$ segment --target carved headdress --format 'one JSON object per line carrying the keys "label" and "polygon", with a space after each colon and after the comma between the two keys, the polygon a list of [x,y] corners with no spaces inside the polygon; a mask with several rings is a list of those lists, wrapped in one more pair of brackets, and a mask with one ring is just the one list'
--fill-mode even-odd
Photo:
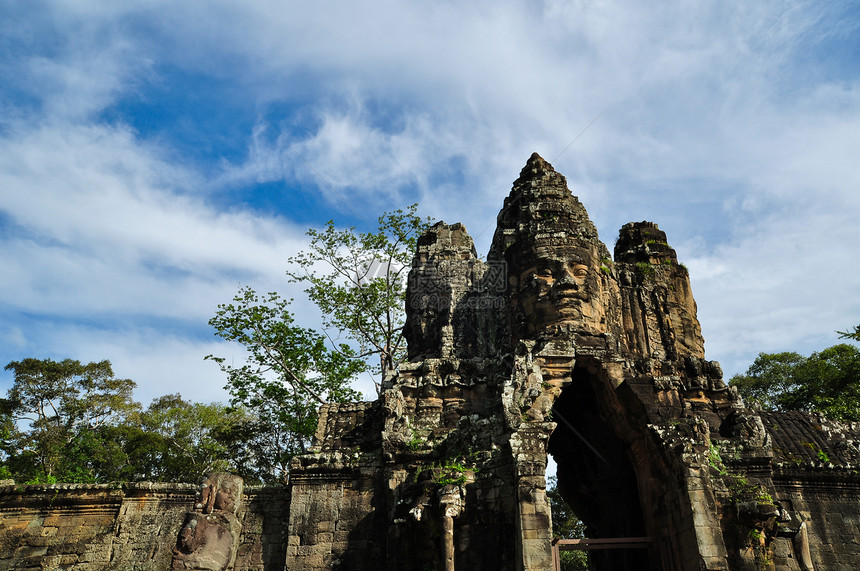
{"label": "carved headdress", "polygon": [[607,269],[611,259],[584,207],[568,188],[565,177],[555,171],[549,163],[535,152],[522,170],[500,212],[488,261],[505,261],[508,266],[509,282],[508,297],[509,321],[514,344],[518,339],[547,337],[572,332],[599,334],[605,329],[606,297],[608,272],[601,272],[601,267]]}

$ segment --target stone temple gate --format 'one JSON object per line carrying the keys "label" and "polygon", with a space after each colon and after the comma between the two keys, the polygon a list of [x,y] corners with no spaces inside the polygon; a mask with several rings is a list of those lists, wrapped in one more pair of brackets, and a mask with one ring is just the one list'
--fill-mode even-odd
{"label": "stone temple gate", "polygon": [[627,548],[591,552],[592,571],[860,570],[860,425],[837,424],[812,414],[754,412],[723,382],[719,364],[706,360],[688,275],[655,223],[625,224],[610,255],[581,203],[571,193],[564,178],[536,153],[529,159],[504,204],[486,262],[477,257],[473,242],[462,225],[438,223],[421,236],[408,281],[406,330],[409,361],[385,381],[378,401],[322,406],[313,453],[294,458],[288,488],[249,488],[236,475],[212,474],[198,487],[180,484],[0,486],[0,571],[24,569],[112,570],[357,571],[543,571],[553,569],[551,520],[544,477],[549,453],[557,463],[559,490],[585,523],[590,537]]}
{"label": "stone temple gate", "polygon": [[463,225],[438,223],[421,236],[408,283],[406,335],[410,361],[384,383],[382,398],[372,403],[332,404],[322,408],[315,452],[293,461],[287,569],[412,570],[552,570],[551,523],[544,476],[549,453],[558,464],[558,487],[595,538],[652,538],[652,548],[595,551],[590,564],[599,570],[860,569],[857,427],[838,425],[812,415],[761,413],[749,410],[723,381],[719,363],[707,361],[688,274],[656,224],[643,222],[623,226],[611,257],[581,203],[571,194],[564,177],[536,153],[528,161],[504,203],[487,260],[481,262]]}

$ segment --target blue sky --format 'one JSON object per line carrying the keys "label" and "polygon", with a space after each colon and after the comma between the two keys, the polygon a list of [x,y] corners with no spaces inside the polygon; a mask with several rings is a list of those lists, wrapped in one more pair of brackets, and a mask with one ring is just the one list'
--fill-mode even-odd
{"label": "blue sky", "polygon": [[[281,2],[37,1],[0,3],[0,362],[29,357],[112,361],[116,374],[136,380],[141,402],[175,390],[194,400],[224,400],[222,373],[203,355],[242,355],[216,339],[206,321],[243,284],[293,297],[300,322],[311,327],[320,322],[312,307],[285,277],[286,259],[304,246],[304,230],[329,221],[366,228],[381,212],[419,202],[425,215],[465,224],[485,254],[502,200],[531,152],[538,151],[566,176],[610,247],[625,221],[657,221],[690,271],[709,358],[721,361],[727,376],[744,370],[759,351],[796,350],[805,353],[836,343],[835,331],[860,323],[860,224],[860,6],[855,2],[564,2]],[[0,388],[9,388],[11,375],[1,373]]]}

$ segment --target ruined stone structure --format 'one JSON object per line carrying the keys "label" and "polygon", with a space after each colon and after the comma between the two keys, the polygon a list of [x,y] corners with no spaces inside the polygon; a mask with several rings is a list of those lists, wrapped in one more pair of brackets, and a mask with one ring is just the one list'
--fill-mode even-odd
{"label": "ruined stone structure", "polygon": [[180,569],[405,571],[445,570],[540,571],[553,569],[550,514],[544,477],[549,453],[558,465],[558,487],[595,538],[639,538],[636,547],[591,552],[594,570],[860,570],[860,426],[836,424],[811,414],[752,412],[724,382],[718,363],[707,360],[687,272],[655,223],[627,223],[621,230],[612,257],[561,174],[533,154],[506,199],[486,262],[480,260],[463,225],[438,223],[421,236],[409,278],[406,332],[410,360],[384,382],[380,400],[322,406],[313,453],[293,459],[289,489],[243,490],[240,479],[212,474],[199,490],[165,486],[0,488],[0,569]]}
{"label": "ruined stone structure", "polygon": [[[234,571],[283,571],[286,551],[284,539],[289,511],[289,490],[282,487],[256,487],[235,489],[236,509],[227,511],[234,515],[241,527],[238,544],[229,543],[236,548],[224,558],[224,536],[215,525],[201,526],[196,541],[187,530],[194,513],[203,517],[211,486],[201,487],[190,484],[131,483],[120,485],[61,484],[0,487],[0,570],[163,571],[170,569],[225,569],[230,560]],[[213,502],[209,515],[218,513]],[[200,550],[200,545],[208,545],[212,549]],[[192,553],[199,556],[193,561]]]}
{"label": "ruined stone structure", "polygon": [[591,564],[598,570],[860,569],[860,427],[838,425],[810,415],[763,413],[747,410],[738,395],[724,384],[719,364],[707,360],[687,271],[655,223],[629,223],[620,230],[613,258],[564,178],[537,154],[530,158],[505,201],[487,259],[481,262],[463,225],[435,224],[420,240],[409,278],[406,333],[410,359],[386,384],[378,402],[323,406],[314,454],[298,458],[291,469],[292,499],[287,554],[287,569],[412,570],[552,570],[550,511],[544,489],[548,453],[557,462],[559,489],[596,538],[650,538],[646,548],[592,551]]}

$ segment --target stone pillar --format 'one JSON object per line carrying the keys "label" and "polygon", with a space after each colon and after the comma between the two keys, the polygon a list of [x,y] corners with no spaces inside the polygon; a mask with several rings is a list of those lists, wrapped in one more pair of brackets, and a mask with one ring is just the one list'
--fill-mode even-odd
{"label": "stone pillar", "polygon": [[709,450],[711,442],[709,427],[701,418],[690,418],[679,422],[671,429],[652,429],[661,447],[670,454],[671,470],[678,478],[667,487],[665,503],[668,508],[668,522],[669,540],[675,553],[676,561],[685,562],[693,568],[705,571],[724,571],[729,569],[728,553],[721,525]]}
{"label": "stone pillar", "polygon": [[443,558],[445,571],[454,571],[455,567],[454,518],[460,515],[463,508],[460,486],[451,484],[441,487],[438,494],[442,517],[443,537]]}
{"label": "stone pillar", "polygon": [[547,453],[546,445],[555,423],[535,423],[522,426],[511,437],[510,441],[516,473],[518,514],[517,518],[519,571],[542,571],[552,568],[552,554],[551,543],[552,537],[550,508],[546,496],[545,474]]}

